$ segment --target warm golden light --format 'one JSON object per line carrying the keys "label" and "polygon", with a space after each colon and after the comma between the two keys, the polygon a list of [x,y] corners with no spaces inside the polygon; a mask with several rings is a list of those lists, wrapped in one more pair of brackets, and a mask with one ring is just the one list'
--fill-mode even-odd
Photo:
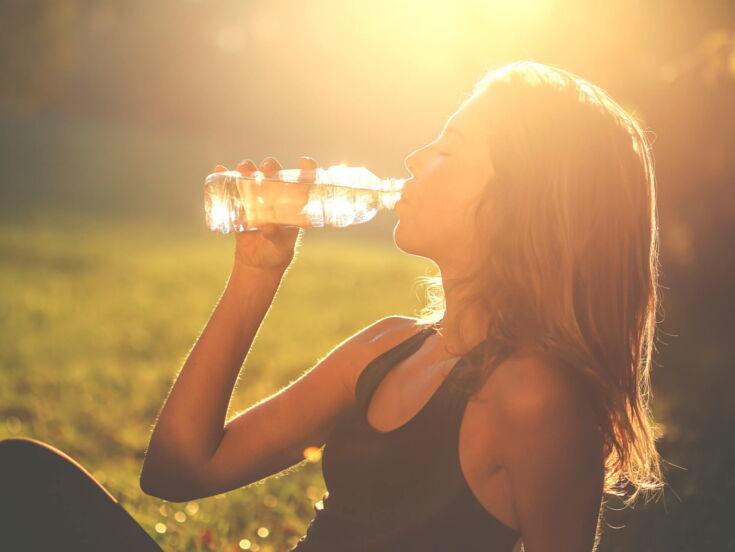
{"label": "warm golden light", "polygon": [[353,203],[349,198],[342,196],[331,197],[325,200],[325,210],[328,214],[328,216],[335,226],[342,227],[350,224],[354,218],[355,212]]}
{"label": "warm golden light", "polygon": [[320,461],[322,456],[322,452],[320,448],[311,446],[304,449],[303,454],[304,458],[310,462],[316,462]]}
{"label": "warm golden light", "polygon": [[312,501],[315,502],[324,496],[322,490],[318,487],[314,485],[309,485],[306,490],[307,497]]}
{"label": "warm golden light", "polygon": [[224,199],[220,197],[218,198],[213,198],[209,214],[210,219],[209,222],[209,229],[214,230],[220,229],[223,230],[230,228],[230,219],[231,215]]}
{"label": "warm golden light", "polygon": [[236,26],[228,26],[220,29],[217,34],[216,39],[217,45],[222,52],[232,54],[241,51],[245,43],[245,38],[241,29]]}
{"label": "warm golden light", "polygon": [[501,20],[506,24],[513,27],[519,27],[540,26],[546,23],[550,17],[553,4],[553,0],[515,0],[511,3],[506,0],[479,0],[475,2],[485,11],[487,16]]}
{"label": "warm golden light", "polygon": [[[4,84],[0,89],[0,135],[4,153],[0,235],[0,305],[4,326],[0,367],[0,439],[21,436],[47,438],[89,461],[88,472],[134,507],[146,529],[164,548],[265,552],[291,549],[317,510],[325,509],[322,448],[304,445],[301,470],[250,489],[177,505],[141,490],[140,462],[157,463],[143,448],[188,339],[218,303],[217,288],[232,268],[233,247],[258,234],[217,239],[205,233],[262,229],[268,221],[306,228],[288,285],[249,360],[248,385],[234,387],[232,411],[255,404],[287,382],[348,332],[377,314],[414,314],[442,298],[429,287],[423,299],[407,287],[419,274],[440,273],[428,252],[448,247],[440,225],[454,211],[441,201],[477,189],[472,175],[491,158],[500,170],[485,182],[484,232],[497,227],[497,242],[477,241],[477,251],[548,267],[553,279],[516,278],[510,263],[494,263],[508,278],[497,304],[536,279],[533,307],[550,297],[548,315],[567,313],[573,324],[545,322],[542,327],[575,330],[577,339],[546,341],[580,348],[565,358],[621,359],[651,352],[653,412],[661,415],[662,449],[688,470],[673,467],[667,492],[685,492],[674,513],[648,503],[644,518],[604,535],[606,549],[642,549],[655,540],[659,550],[676,549],[682,537],[710,532],[709,549],[728,550],[730,535],[707,520],[728,518],[726,491],[735,460],[725,441],[734,416],[729,409],[731,301],[730,267],[735,171],[735,0],[703,3],[532,0],[211,2],[203,0],[166,0],[130,8],[123,2],[16,2],[3,12]],[[627,278],[653,268],[644,246],[654,236],[653,224],[625,234],[651,212],[638,209],[654,194],[639,195],[632,159],[646,157],[647,141],[603,131],[606,117],[556,119],[554,103],[514,101],[516,112],[500,109],[489,93],[486,111],[464,119],[463,138],[432,144],[483,73],[523,60],[533,60],[575,73],[606,90],[640,123],[633,129],[651,139],[660,222],[661,312],[644,330],[661,347],[629,347],[620,355],[603,352],[606,323],[627,308],[619,301],[599,319],[582,303],[594,299],[592,280],[631,291]],[[378,193],[360,188],[362,176],[349,175],[351,190],[307,182],[277,183],[259,171],[250,181],[234,170],[247,158],[259,166],[268,155],[297,173],[300,155],[309,155],[339,181],[352,168],[364,166],[389,185]],[[530,195],[517,197],[518,218],[551,230],[502,235],[495,209],[507,191],[527,188]],[[623,380],[629,393],[649,390],[629,372],[610,387],[602,372],[588,381],[604,396]],[[638,464],[629,475],[644,478],[655,448],[643,439],[629,449]],[[203,199],[202,182],[217,164],[227,167],[228,188],[217,185]],[[579,96],[591,113],[607,109],[606,98],[584,84]],[[600,271],[610,252],[630,260],[629,270]],[[619,341],[632,339],[630,324],[609,324]],[[548,287],[573,278],[572,293],[541,293]],[[407,201],[393,214],[399,182],[407,182]],[[222,406],[199,393],[194,410]],[[579,200],[562,209],[561,195],[573,192]],[[545,242],[558,252],[538,263]],[[598,413],[624,403],[604,399]],[[546,141],[560,126],[565,140]],[[641,285],[638,305],[653,287]],[[570,296],[577,310],[558,307]],[[559,242],[543,241],[558,229]],[[497,150],[486,147],[489,130]],[[627,512],[614,512],[621,525]]]}

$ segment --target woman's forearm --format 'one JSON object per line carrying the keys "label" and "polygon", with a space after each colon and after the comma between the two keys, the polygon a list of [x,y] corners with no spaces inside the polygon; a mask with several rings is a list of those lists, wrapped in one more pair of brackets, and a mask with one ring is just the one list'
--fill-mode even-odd
{"label": "woman's forearm", "polygon": [[194,476],[197,472],[214,454],[222,437],[229,402],[240,369],[277,290],[285,269],[259,269],[236,263],[226,286],[209,320],[188,356],[163,406],[152,434],[141,474],[141,485],[154,480]]}

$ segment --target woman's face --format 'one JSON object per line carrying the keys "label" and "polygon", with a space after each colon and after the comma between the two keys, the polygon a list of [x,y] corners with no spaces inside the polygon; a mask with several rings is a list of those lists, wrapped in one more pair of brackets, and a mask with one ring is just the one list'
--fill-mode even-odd
{"label": "woman's face", "polygon": [[484,188],[493,173],[483,126],[485,118],[477,99],[471,99],[450,117],[436,140],[412,152],[405,160],[405,164],[412,177],[405,182],[401,201],[395,206],[399,221],[394,229],[394,241],[400,250],[432,259],[442,268],[449,266],[462,266],[471,260],[472,238],[476,235],[470,209],[478,202]]}

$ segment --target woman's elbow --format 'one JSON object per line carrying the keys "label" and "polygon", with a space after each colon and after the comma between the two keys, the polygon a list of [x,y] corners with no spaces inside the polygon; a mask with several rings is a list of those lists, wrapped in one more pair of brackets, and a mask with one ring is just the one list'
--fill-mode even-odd
{"label": "woman's elbow", "polygon": [[197,478],[190,475],[182,475],[182,473],[172,469],[160,470],[154,470],[148,465],[144,464],[139,479],[139,486],[143,493],[150,496],[177,503],[185,502],[209,496],[203,488]]}
{"label": "woman's elbow", "polygon": [[144,494],[171,502],[178,503],[186,502],[204,497],[204,495],[195,491],[189,482],[178,480],[172,480],[166,477],[166,480],[158,479],[153,479],[142,474],[139,482],[140,488]]}

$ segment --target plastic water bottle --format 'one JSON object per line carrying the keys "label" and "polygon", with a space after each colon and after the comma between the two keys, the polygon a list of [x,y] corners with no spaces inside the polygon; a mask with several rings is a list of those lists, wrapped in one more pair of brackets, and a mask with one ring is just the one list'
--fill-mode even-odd
{"label": "plastic water bottle", "polygon": [[328,226],[343,227],[363,223],[372,219],[380,209],[393,209],[401,194],[405,180],[392,178],[381,179],[364,167],[352,167],[344,165],[336,165],[326,168],[304,171],[297,169],[284,169],[266,177],[260,170],[246,176],[237,171],[225,171],[211,174],[205,179],[204,192],[206,223],[210,230],[222,233],[249,231],[267,223],[304,227],[321,227]]}

